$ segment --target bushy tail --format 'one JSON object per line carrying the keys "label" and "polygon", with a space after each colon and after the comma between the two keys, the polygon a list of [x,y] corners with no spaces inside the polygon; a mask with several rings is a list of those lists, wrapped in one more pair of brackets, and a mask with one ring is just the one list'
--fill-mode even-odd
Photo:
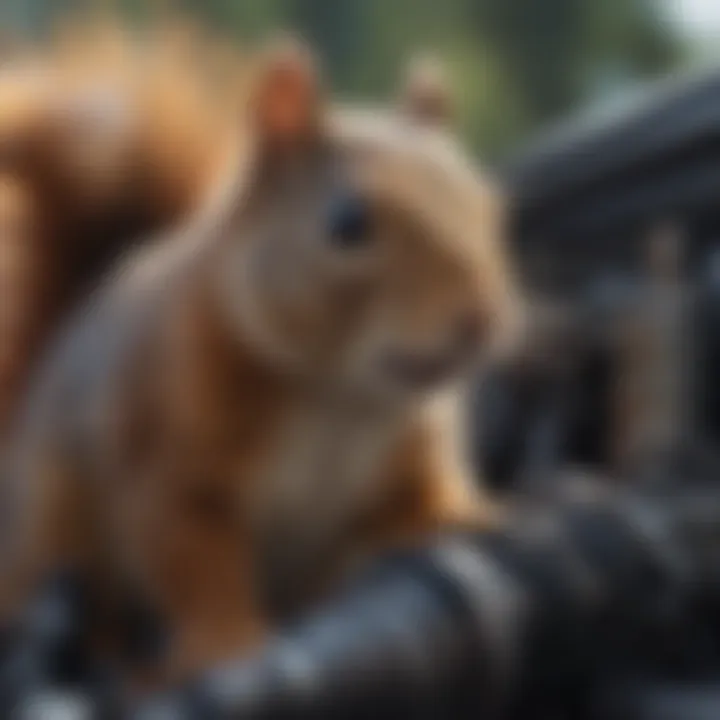
{"label": "bushy tail", "polygon": [[119,256],[160,229],[180,222],[194,210],[222,172],[237,142],[236,113],[246,82],[248,64],[238,52],[198,32],[186,23],[172,22],[134,33],[118,22],[70,24],[51,42],[0,64],[0,442],[9,426],[35,365],[50,337],[70,311],[111,270]]}

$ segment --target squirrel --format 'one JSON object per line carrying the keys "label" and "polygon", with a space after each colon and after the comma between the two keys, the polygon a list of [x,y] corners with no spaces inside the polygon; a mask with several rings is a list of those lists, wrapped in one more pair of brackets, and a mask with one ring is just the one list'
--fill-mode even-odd
{"label": "squirrel", "polygon": [[[231,152],[228,101],[243,84],[244,61],[213,47],[190,29],[179,25],[150,29],[142,42],[119,22],[90,22],[86,25],[70,24],[55,41],[42,48],[25,47],[0,66],[0,250],[3,261],[0,279],[3,311],[13,330],[4,335],[0,352],[0,444],[20,404],[33,371],[55,334],[124,252],[189,216],[209,191],[219,168]],[[202,68],[195,60],[199,54],[205,59]]]}
{"label": "squirrel", "polygon": [[454,524],[481,527],[495,518],[491,502],[473,478],[459,428],[464,390],[478,362],[503,348],[517,327],[518,293],[503,241],[504,212],[501,193],[469,160],[450,130],[406,108],[391,110],[331,104],[325,97],[321,73],[309,48],[290,39],[264,54],[255,73],[238,133],[246,136],[232,174],[184,227],[131,255],[94,297],[43,364],[18,426],[6,492],[10,504],[1,544],[0,612],[9,619],[45,575],[61,567],[91,579],[98,598],[111,603],[119,588],[130,588],[156,608],[171,632],[162,672],[178,680],[258,645],[281,619],[311,607],[377,554],[409,546]]}

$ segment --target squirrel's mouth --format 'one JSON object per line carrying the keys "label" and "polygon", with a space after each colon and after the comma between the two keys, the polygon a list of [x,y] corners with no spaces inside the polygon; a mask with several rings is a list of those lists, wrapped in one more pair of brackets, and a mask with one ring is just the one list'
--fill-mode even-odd
{"label": "squirrel's mouth", "polygon": [[434,357],[397,353],[386,356],[383,365],[385,372],[395,380],[406,386],[419,390],[429,389],[442,384],[452,379],[458,373],[460,364],[456,358],[446,357]]}
{"label": "squirrel's mouth", "polygon": [[391,377],[393,381],[413,390],[426,391],[448,383],[461,376],[470,369],[478,358],[478,353],[472,351],[468,348],[461,351],[457,350],[436,355],[402,352],[393,352],[384,356],[382,366],[385,374]]}
{"label": "squirrel's mouth", "polygon": [[470,315],[456,324],[449,346],[443,351],[432,353],[402,350],[391,351],[385,354],[382,360],[382,366],[385,373],[404,386],[421,391],[430,389],[447,383],[459,377],[472,367],[479,357],[485,338],[484,326],[479,316]]}

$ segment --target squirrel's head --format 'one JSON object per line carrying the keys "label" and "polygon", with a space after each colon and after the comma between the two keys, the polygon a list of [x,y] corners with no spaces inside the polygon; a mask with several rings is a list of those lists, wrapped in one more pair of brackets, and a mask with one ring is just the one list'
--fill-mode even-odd
{"label": "squirrel's head", "polygon": [[416,104],[407,96],[394,111],[325,106],[315,65],[305,48],[290,44],[269,56],[250,104],[255,131],[255,147],[242,199],[234,214],[230,253],[221,264],[220,289],[248,341],[269,360],[286,369],[310,373],[364,392],[413,394],[433,391],[461,377],[510,330],[516,308],[514,281],[505,256],[502,203],[496,190],[477,170],[437,113],[426,114],[427,102]]}

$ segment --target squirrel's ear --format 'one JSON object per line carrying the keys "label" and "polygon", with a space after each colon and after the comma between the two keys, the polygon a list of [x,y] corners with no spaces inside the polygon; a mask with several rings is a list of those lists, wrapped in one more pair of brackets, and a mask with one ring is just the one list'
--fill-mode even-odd
{"label": "squirrel's ear", "polygon": [[439,127],[447,127],[453,123],[455,111],[452,94],[443,64],[436,58],[426,55],[414,57],[407,65],[400,100],[401,110],[414,121],[430,126]]}
{"label": "squirrel's ear", "polygon": [[293,38],[284,38],[275,42],[262,59],[251,100],[251,113],[255,123],[258,136],[265,147],[271,150],[292,149],[304,144],[316,136],[320,125],[321,99],[321,84],[316,62],[308,47]]}

